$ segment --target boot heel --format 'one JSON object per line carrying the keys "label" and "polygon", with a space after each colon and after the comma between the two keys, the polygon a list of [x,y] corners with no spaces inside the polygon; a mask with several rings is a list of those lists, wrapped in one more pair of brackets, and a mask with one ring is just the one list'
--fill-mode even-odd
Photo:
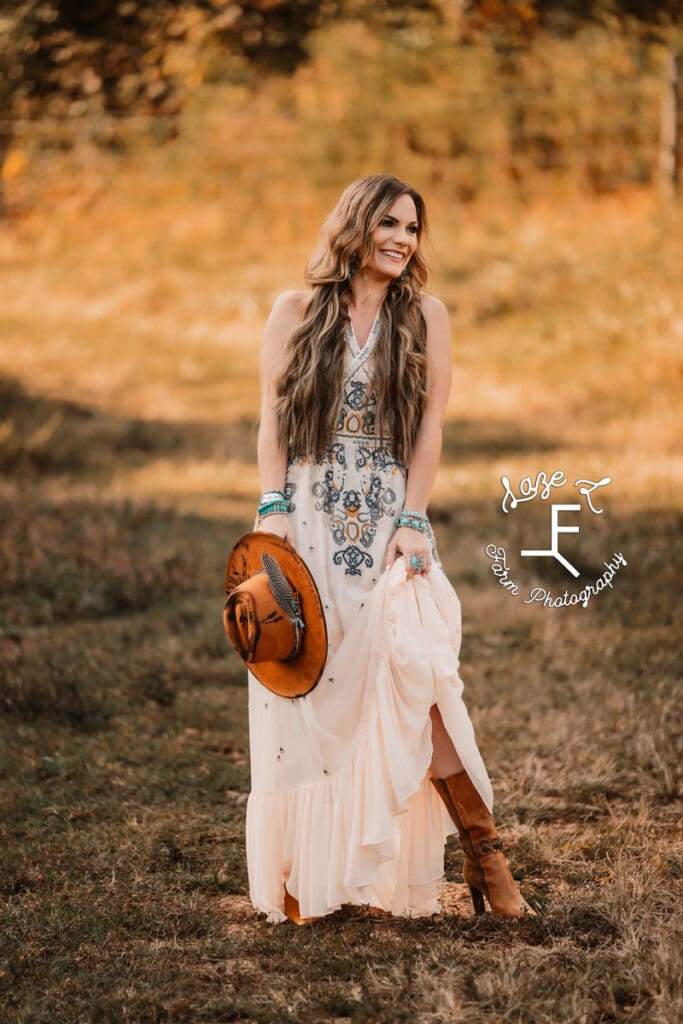
{"label": "boot heel", "polygon": [[469,886],[470,893],[474,909],[476,915],[480,915],[484,914],[485,910],[484,897],[481,891],[471,886]]}

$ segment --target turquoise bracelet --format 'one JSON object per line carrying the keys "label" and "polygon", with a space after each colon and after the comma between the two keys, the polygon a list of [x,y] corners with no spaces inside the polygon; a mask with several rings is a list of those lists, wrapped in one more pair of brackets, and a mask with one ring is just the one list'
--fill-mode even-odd
{"label": "turquoise bracelet", "polygon": [[402,527],[406,527],[417,530],[423,533],[428,533],[430,529],[429,520],[427,514],[404,508],[397,516],[394,521],[395,528]]}
{"label": "turquoise bracelet", "polygon": [[289,502],[279,501],[275,502],[265,503],[258,506],[258,514],[262,516],[277,513],[288,513],[290,510]]}
{"label": "turquoise bracelet", "polygon": [[423,519],[413,518],[412,515],[400,514],[394,521],[394,527],[406,527],[414,529],[427,534],[431,528],[427,519]]}
{"label": "turquoise bracelet", "polygon": [[279,499],[283,500],[287,500],[287,495],[283,490],[273,489],[262,493],[259,500],[259,504],[263,504],[271,500],[275,500]]}
{"label": "turquoise bracelet", "polygon": [[264,507],[268,505],[279,504],[288,504],[289,500],[285,497],[278,497],[259,501],[259,507]]}
{"label": "turquoise bracelet", "polygon": [[258,507],[258,514],[262,516],[264,515],[291,511],[290,502],[284,491],[274,490],[263,492],[259,500]]}

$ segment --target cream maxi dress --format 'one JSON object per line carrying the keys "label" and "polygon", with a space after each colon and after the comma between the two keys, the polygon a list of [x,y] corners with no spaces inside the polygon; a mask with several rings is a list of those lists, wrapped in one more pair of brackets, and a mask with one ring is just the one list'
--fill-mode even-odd
{"label": "cream maxi dress", "polygon": [[302,916],[326,915],[348,904],[368,904],[401,916],[419,917],[440,911],[439,885],[444,873],[444,841],[456,829],[428,778],[432,752],[430,706],[436,703],[460,759],[490,811],[494,808],[492,788],[462,696],[463,684],[458,673],[461,636],[461,605],[439,562],[432,534],[433,566],[426,577],[407,578],[402,556],[389,571],[381,571],[386,548],[394,530],[393,519],[403,506],[407,473],[386,445],[380,446],[373,433],[375,396],[369,391],[371,360],[380,325],[380,309],[364,346],[360,350],[351,325],[347,326],[343,406],[331,446],[323,462],[301,457],[289,460],[285,488],[291,500],[295,545],[313,573],[324,605],[329,644],[327,665],[317,686],[304,698],[283,698],[272,694],[248,672],[251,775],[251,790],[247,805],[247,855],[251,902],[273,922],[284,922],[284,887],[299,900]]}

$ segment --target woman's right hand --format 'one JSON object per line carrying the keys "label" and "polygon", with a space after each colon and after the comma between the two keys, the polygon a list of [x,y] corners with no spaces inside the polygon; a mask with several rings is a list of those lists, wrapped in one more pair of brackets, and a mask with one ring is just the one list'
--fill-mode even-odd
{"label": "woman's right hand", "polygon": [[255,528],[255,532],[263,531],[272,533],[284,539],[294,547],[294,535],[287,513],[274,513],[263,518],[260,524]]}

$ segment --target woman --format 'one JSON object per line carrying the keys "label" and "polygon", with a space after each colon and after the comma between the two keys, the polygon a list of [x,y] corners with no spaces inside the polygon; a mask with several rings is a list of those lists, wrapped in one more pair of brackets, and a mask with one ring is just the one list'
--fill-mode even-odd
{"label": "woman", "polygon": [[257,453],[262,493],[254,527],[285,537],[301,554],[314,575],[324,605],[329,641],[327,665],[319,684],[303,699],[275,697],[248,673],[252,786],[247,807],[247,853],[252,903],[271,920],[307,923],[350,903],[378,906],[396,915],[420,916],[440,911],[436,885],[443,877],[443,841],[457,830],[465,852],[463,871],[477,914],[485,911],[484,896],[497,916],[518,917],[533,913],[512,879],[492,817],[493,793],[461,695],[463,686],[458,673],[461,626],[459,600],[441,568],[426,511],[440,455],[442,423],[451,386],[451,344],[447,309],[438,298],[423,293],[428,270],[420,247],[427,229],[425,205],[417,191],[390,175],[370,175],[349,185],[322,227],[319,249],[306,268],[307,291],[288,291],[277,297],[266,325],[261,360],[262,401]]}

